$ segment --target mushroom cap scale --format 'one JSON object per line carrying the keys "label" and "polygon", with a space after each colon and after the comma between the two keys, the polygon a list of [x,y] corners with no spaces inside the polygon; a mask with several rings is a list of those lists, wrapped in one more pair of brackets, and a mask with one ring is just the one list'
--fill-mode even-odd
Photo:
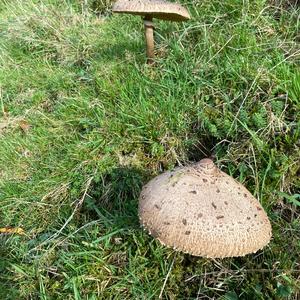
{"label": "mushroom cap scale", "polygon": [[184,21],[190,19],[190,15],[186,9],[180,5],[175,3],[171,3],[163,0],[119,0],[115,2],[112,10],[116,13],[124,13],[136,15],[147,16],[160,19],[174,21]]}
{"label": "mushroom cap scale", "polygon": [[257,251],[267,245],[271,237],[271,227],[268,217],[260,204],[245,187],[230,176],[218,169],[211,160],[206,159],[188,167],[177,168],[173,171],[166,172],[152,179],[142,190],[139,205],[139,214],[142,225],[156,238],[163,244],[193,255],[214,258],[241,256]]}

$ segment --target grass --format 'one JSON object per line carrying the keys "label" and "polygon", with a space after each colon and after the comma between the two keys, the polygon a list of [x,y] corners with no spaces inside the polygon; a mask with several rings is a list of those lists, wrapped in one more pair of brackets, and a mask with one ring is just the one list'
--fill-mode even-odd
{"label": "grass", "polygon": [[[191,21],[183,23],[156,22],[157,64],[153,69],[145,65],[142,23],[138,17],[111,15],[110,1],[0,0],[0,226],[23,227],[26,236],[10,235],[1,237],[0,252],[0,299],[277,299],[300,299],[300,209],[299,205],[300,169],[300,86],[299,7],[296,1],[207,1],[182,1],[189,9],[193,17]],[[208,156],[214,156],[218,166],[244,184],[261,202],[270,217],[273,229],[273,240],[263,251],[241,258],[214,260],[192,257],[164,247],[140,229],[137,214],[138,197],[142,184],[163,170]]]}

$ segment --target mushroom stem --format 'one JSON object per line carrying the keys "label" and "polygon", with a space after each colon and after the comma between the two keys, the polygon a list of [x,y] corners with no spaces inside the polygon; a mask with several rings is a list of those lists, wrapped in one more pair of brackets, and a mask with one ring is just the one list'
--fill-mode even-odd
{"label": "mushroom stem", "polygon": [[153,19],[152,16],[146,16],[144,19],[145,34],[146,42],[146,50],[147,60],[147,64],[151,64],[150,65],[154,63],[154,24],[152,20]]}

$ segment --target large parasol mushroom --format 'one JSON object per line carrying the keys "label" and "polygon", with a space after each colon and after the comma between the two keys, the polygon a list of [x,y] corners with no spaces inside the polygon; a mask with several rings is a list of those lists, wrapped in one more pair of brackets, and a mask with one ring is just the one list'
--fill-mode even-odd
{"label": "large parasol mushroom", "polygon": [[244,186],[230,176],[218,169],[210,159],[204,159],[191,166],[178,168],[164,173],[151,180],[142,190],[139,205],[139,215],[141,223],[149,232],[153,236],[163,244],[193,255],[214,258],[241,256],[258,251],[270,242],[271,234],[271,226],[268,218],[261,205]]}
{"label": "large parasol mushroom", "polygon": [[155,18],[172,21],[184,21],[190,19],[190,15],[186,9],[180,5],[175,3],[170,3],[164,0],[119,0],[115,2],[112,10],[116,13],[125,13],[129,14],[138,15],[144,17],[145,34],[147,51],[147,63],[151,65],[154,61],[154,40],[153,33],[154,27],[153,18]]}

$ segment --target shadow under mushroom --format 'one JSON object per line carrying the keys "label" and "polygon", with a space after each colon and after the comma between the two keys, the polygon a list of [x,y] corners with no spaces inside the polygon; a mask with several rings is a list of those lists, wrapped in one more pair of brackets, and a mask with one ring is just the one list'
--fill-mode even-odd
{"label": "shadow under mushroom", "polygon": [[120,226],[124,228],[131,227],[139,228],[139,224],[137,211],[138,203],[138,199],[143,183],[148,176],[147,172],[139,169],[127,167],[118,167],[102,175],[93,181],[89,194],[84,203],[81,213],[86,214],[89,219],[98,219],[104,218],[109,223],[113,223],[116,227]]}

